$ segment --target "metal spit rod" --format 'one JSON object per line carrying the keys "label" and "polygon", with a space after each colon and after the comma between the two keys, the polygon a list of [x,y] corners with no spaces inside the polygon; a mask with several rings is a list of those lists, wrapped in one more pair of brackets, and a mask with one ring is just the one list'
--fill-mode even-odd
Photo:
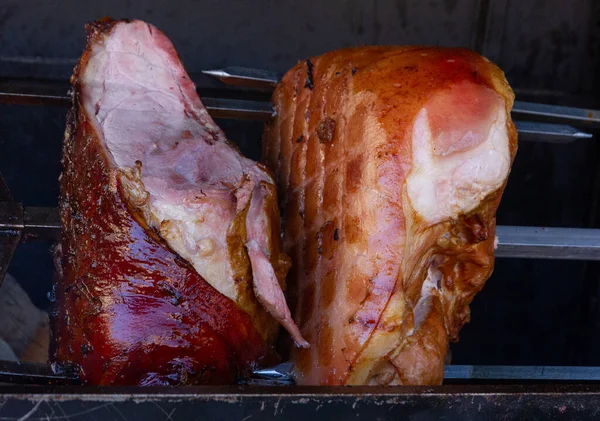
{"label": "metal spit rod", "polygon": [[[505,258],[528,258],[574,260],[600,260],[600,229],[554,228],[517,226],[498,226],[496,233],[499,241],[495,256]],[[61,227],[57,208],[26,207],[22,209],[20,204],[12,202],[8,203],[4,202],[0,204],[0,239],[3,232],[18,232],[25,238],[58,239]]]}
{"label": "metal spit rod", "polygon": [[[600,367],[568,366],[495,366],[461,365],[446,365],[444,369],[444,381],[463,380],[504,380],[549,381],[600,381]],[[254,370],[254,378],[262,379],[280,384],[293,384],[292,369],[292,362],[286,362],[273,367]]]}
{"label": "metal spit rod", "polygon": [[[62,84],[18,81],[18,83],[12,82],[0,81],[0,103],[32,105],[48,105],[69,106],[71,99],[68,93],[68,87]],[[215,118],[223,118],[261,120],[266,120],[274,113],[272,105],[266,101],[254,101],[248,100],[216,98],[203,95],[202,100],[209,113]],[[519,132],[520,140],[527,141],[539,141],[551,143],[568,143],[576,140],[593,138],[591,134],[567,125],[524,121],[517,121],[516,125]],[[261,81],[260,77],[256,77],[250,80],[246,77],[240,77],[237,84],[252,87]],[[228,79],[223,79],[232,85],[236,83]],[[250,72],[260,72],[252,69],[244,69]]]}
{"label": "metal spit rod", "polygon": [[[568,122],[572,124],[582,123],[589,124],[600,125],[600,110],[586,109],[518,101],[515,101],[513,108],[513,113],[520,116],[533,117],[541,117],[550,119],[560,122]],[[216,78],[228,85],[251,87],[259,87],[263,89],[272,89],[277,83],[281,79],[281,75],[276,72],[266,70],[241,67],[227,67],[222,69],[206,70],[202,73]]]}
{"label": "metal spit rod", "polygon": [[541,140],[548,143],[568,143],[580,139],[590,139],[593,137],[591,133],[582,132],[575,128],[567,125],[524,121],[515,121],[515,125],[518,131],[519,137],[519,141],[539,141]]}
{"label": "metal spit rod", "polygon": [[497,235],[500,242],[495,253],[496,257],[513,258],[529,258],[575,260],[600,260],[600,229],[563,228],[530,227],[516,226],[497,226]]}
{"label": "metal spit rod", "polygon": [[64,385],[71,384],[80,384],[78,370],[76,366],[52,364],[45,364],[25,362],[3,361],[0,360],[0,383],[23,384],[46,384]]}
{"label": "metal spit rod", "polygon": [[[446,365],[444,371],[444,382],[468,381],[504,381],[508,380],[529,381],[541,381],[600,382],[600,367],[564,366],[488,366],[466,365]],[[0,383],[22,384],[55,385],[73,385],[80,384],[79,371],[76,365],[44,364],[24,362],[0,361]],[[286,362],[274,367],[255,370],[252,378],[247,381],[251,384],[276,386],[285,385],[293,385],[294,381],[291,374],[292,362]]]}

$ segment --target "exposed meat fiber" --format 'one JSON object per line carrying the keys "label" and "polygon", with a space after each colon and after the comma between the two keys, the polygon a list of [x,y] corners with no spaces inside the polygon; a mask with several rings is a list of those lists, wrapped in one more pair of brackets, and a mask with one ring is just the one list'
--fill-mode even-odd
{"label": "exposed meat fiber", "polygon": [[441,384],[449,341],[457,341],[460,329],[469,319],[469,304],[493,271],[496,212],[517,148],[516,131],[510,117],[514,96],[500,69],[478,54],[462,49],[414,47],[363,47],[336,51],[300,62],[286,74],[274,93],[275,117],[264,126],[263,159],[276,175],[285,229],[283,250],[293,259],[288,283],[295,309],[293,315],[311,347],[294,351],[295,375],[299,384]]}
{"label": "exposed meat fiber", "polygon": [[227,140],[205,110],[169,39],[155,27],[140,21],[98,21],[87,26],[87,45],[73,76],[73,108],[69,114],[64,144],[64,171],[61,177],[62,254],[58,258],[61,275],[56,285],[57,311],[54,322],[55,360],[80,364],[82,380],[94,384],[182,384],[234,382],[256,365],[267,361],[280,322],[301,346],[306,345],[290,316],[283,294],[290,259],[279,250],[280,222],[273,180],[261,166],[243,157]]}

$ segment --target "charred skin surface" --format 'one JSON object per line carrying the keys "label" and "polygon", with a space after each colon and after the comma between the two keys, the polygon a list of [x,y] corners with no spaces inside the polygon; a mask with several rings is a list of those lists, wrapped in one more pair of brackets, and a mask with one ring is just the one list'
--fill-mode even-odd
{"label": "charred skin surface", "polygon": [[208,283],[184,260],[171,250],[155,231],[148,227],[142,216],[128,205],[121,181],[121,173],[111,165],[97,132],[90,123],[81,103],[79,73],[93,42],[105,32],[110,31],[115,22],[98,22],[87,26],[88,47],[73,75],[73,107],[69,114],[63,149],[63,173],[60,180],[61,190],[60,207],[63,230],[60,261],[62,270],[56,285],[56,312],[53,324],[54,348],[51,357],[54,361],[75,363],[81,366],[81,378],[85,383],[99,385],[165,385],[234,383],[237,379],[248,374],[254,365],[267,362],[272,355],[263,336],[257,331],[250,316],[233,301],[220,293]]}
{"label": "charred skin surface", "polygon": [[275,117],[266,124],[263,139],[263,160],[277,178],[284,230],[284,250],[293,260],[287,284],[294,318],[311,348],[293,350],[296,380],[302,384],[340,385],[351,384],[441,384],[449,341],[456,341],[463,325],[469,321],[469,304],[493,271],[496,213],[517,148],[516,131],[510,117],[514,96],[500,69],[476,53],[467,50],[421,47],[361,47],[335,51],[300,62],[286,74],[273,93]]}

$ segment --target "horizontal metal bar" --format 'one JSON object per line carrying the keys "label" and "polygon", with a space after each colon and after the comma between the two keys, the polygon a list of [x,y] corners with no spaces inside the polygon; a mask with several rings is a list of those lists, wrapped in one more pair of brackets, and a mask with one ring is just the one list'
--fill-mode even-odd
{"label": "horizontal metal bar", "polygon": [[[510,380],[533,381],[600,381],[600,367],[568,366],[495,366],[473,365],[446,365],[444,371],[444,380]],[[256,370],[253,376],[257,378],[273,381],[277,384],[293,384],[293,379],[291,375],[292,365],[289,361],[274,367]]]}
{"label": "horizontal metal bar", "polygon": [[50,81],[20,80],[4,80],[0,79],[0,104],[36,105],[67,106],[71,103],[71,98],[69,94],[70,88],[70,84]]}
{"label": "horizontal metal bar", "polygon": [[251,87],[266,89],[272,89],[280,79],[280,76],[275,72],[265,70],[240,67],[232,67],[234,66],[221,69],[207,70],[201,72],[218,79],[227,85]]}
{"label": "horizontal metal bar", "polygon": [[[520,101],[515,101],[513,108],[513,114],[529,117],[541,117],[560,122],[595,124],[596,125],[600,124],[600,110],[587,109],[543,104]],[[258,84],[262,88],[273,88],[282,77],[278,73],[265,70],[241,67],[227,67],[222,69],[209,70],[203,71],[203,73],[214,77],[228,85],[252,87]]]}
{"label": "horizontal metal bar", "polygon": [[[496,257],[541,258],[572,260],[600,260],[600,229],[556,228],[516,226],[497,226],[497,234],[499,243],[495,253]],[[26,207],[23,220],[19,219],[18,214],[19,208],[15,207],[12,211],[17,212],[17,217],[8,214],[7,210],[2,211],[2,206],[9,206],[0,204],[0,229],[9,230],[23,230],[26,236],[35,236],[42,239],[57,239],[61,227],[58,212],[55,208],[46,208]]]}
{"label": "horizontal metal bar", "polygon": [[254,120],[265,120],[272,116],[274,112],[273,108],[270,102],[262,101],[252,101],[232,99],[208,98],[205,97],[201,100],[212,117],[217,118],[247,119]]}
{"label": "horizontal metal bar", "polygon": [[23,239],[27,240],[35,238],[58,240],[60,237],[60,231],[61,227],[58,209],[53,207],[24,207],[23,228]]}
{"label": "horizontal metal bar", "polygon": [[[444,380],[498,380],[541,381],[558,381],[581,382],[600,381],[600,367],[570,366],[496,366],[474,365],[446,365],[444,371]],[[76,384],[80,383],[77,365],[67,364],[44,364],[24,362],[0,361],[0,383],[25,384]],[[292,363],[286,362],[275,367],[255,370],[253,378],[266,380],[261,385],[292,385],[294,381],[291,375]]]}
{"label": "horizontal metal bar", "polygon": [[44,364],[25,362],[4,361],[0,360],[0,383],[46,385],[59,384],[63,385],[76,384],[80,384],[78,369],[74,366],[64,364],[59,365]]}
{"label": "horizontal metal bar", "polygon": [[260,83],[262,88],[273,88],[283,76],[276,72],[260,69],[249,68],[245,67],[232,66],[227,68],[206,70],[202,71],[205,74],[216,78],[227,85],[242,86],[252,86],[250,85]]}
{"label": "horizontal metal bar", "polygon": [[569,143],[581,139],[592,139],[592,134],[583,132],[571,126],[536,122],[520,121],[516,121],[515,124],[519,134],[519,141],[538,141],[550,143]]}
{"label": "horizontal metal bar", "polygon": [[[67,106],[70,102],[67,85],[52,83],[30,82],[18,81],[4,82],[0,81],[0,103],[44,105],[60,105]],[[265,120],[273,115],[273,106],[267,101],[259,101],[230,98],[219,98],[203,96],[202,100],[210,114],[215,118],[247,119],[254,120]],[[517,122],[516,124],[521,140],[530,141],[539,141],[555,143],[565,143],[580,139],[588,139],[593,136],[569,126],[545,123],[525,122]]]}
{"label": "horizontal metal bar", "polygon": [[[592,139],[592,134],[583,132],[570,126],[546,123],[517,121],[516,126],[519,133],[519,139],[526,141],[539,141],[551,143],[567,143],[581,139]],[[203,101],[208,110],[212,113],[218,113],[225,118],[242,118],[260,120],[265,120],[273,115],[274,110],[271,104],[266,102],[249,101],[230,99],[224,99],[204,98]]]}
{"label": "horizontal metal bar", "polygon": [[23,240],[38,239],[44,239],[59,240],[61,227],[58,209],[54,207],[27,207],[23,209],[20,203],[14,202],[0,202],[0,237],[8,235],[22,235]]}
{"label": "horizontal metal bar", "polygon": [[511,226],[497,226],[497,234],[499,243],[496,252],[496,257],[528,258],[574,260],[600,260],[600,229],[558,228]]}
{"label": "horizontal metal bar", "polygon": [[[53,82],[29,81],[0,81],[0,104],[35,105],[70,106],[71,98],[69,94],[70,87],[66,84]],[[202,101],[213,118],[222,118],[264,120],[271,116],[273,112],[272,105],[267,101],[257,101],[240,99],[218,98],[207,96],[202,96]]]}
{"label": "horizontal metal bar", "polygon": [[535,103],[519,101],[515,101],[513,108],[513,113],[523,116],[530,117],[542,117],[550,119],[554,121],[562,121],[574,124],[581,123],[600,125],[600,110],[596,110],[570,107],[552,105]]}

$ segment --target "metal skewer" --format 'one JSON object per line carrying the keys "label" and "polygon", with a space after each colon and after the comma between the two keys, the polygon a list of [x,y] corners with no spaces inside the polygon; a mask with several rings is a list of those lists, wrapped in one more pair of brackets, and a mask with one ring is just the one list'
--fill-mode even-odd
{"label": "metal skewer", "polygon": [[600,110],[595,110],[543,104],[519,101],[515,101],[513,109],[514,114],[530,117],[534,116],[550,118],[554,121],[558,120],[571,123],[571,124],[582,123],[600,125]]}
{"label": "metal skewer", "polygon": [[282,77],[279,73],[267,70],[242,67],[233,67],[226,67],[221,69],[203,70],[202,73],[216,78],[227,85],[242,86],[250,86],[251,83],[264,89],[272,89]]}
{"label": "metal skewer", "polygon": [[523,121],[515,121],[515,125],[518,131],[519,137],[519,141],[540,141],[550,143],[569,143],[581,139],[590,139],[594,136],[589,133],[583,132],[571,126],[559,124]]}
{"label": "metal skewer", "polygon": [[531,227],[513,226],[497,226],[497,233],[499,244],[495,254],[499,257],[552,259],[571,260],[600,260],[600,229],[562,228]]}
{"label": "metal skewer", "polygon": [[208,70],[201,71],[205,74],[216,78],[228,85],[251,87],[266,89],[272,89],[281,78],[278,73],[265,70],[240,67],[227,67],[222,69]]}
{"label": "metal skewer", "polygon": [[[502,380],[555,381],[600,381],[600,367],[562,366],[483,366],[473,365],[446,365],[444,369],[444,381],[463,380]],[[274,367],[254,370],[254,378],[267,380],[279,384],[293,384],[292,369],[292,362],[286,362]]]}
{"label": "metal skewer", "polygon": [[[554,228],[515,226],[497,226],[497,233],[499,243],[495,253],[497,257],[554,259],[569,260],[600,260],[600,229]],[[42,239],[58,239],[61,227],[58,212],[55,208],[25,207],[23,218],[14,215],[20,208],[20,204],[11,202],[11,206],[6,206],[6,202],[0,205],[0,234],[5,231],[22,232],[25,238],[32,237]]]}
{"label": "metal skewer", "polygon": [[0,360],[0,383],[22,384],[69,385],[75,385],[80,383],[77,367],[68,365],[54,365],[24,362],[4,361]]}
{"label": "metal skewer", "polygon": [[[596,110],[568,107],[535,103],[519,101],[515,101],[513,108],[513,113],[519,116],[532,117],[542,117],[551,119],[560,123],[568,123],[573,124],[582,123],[600,125],[600,110]],[[274,87],[281,77],[278,73],[270,71],[264,70],[240,67],[228,67],[221,69],[209,70],[203,71],[204,74],[215,77],[224,83],[230,85],[252,87],[259,86],[265,89]]]}
{"label": "metal skewer", "polygon": [[[560,366],[489,366],[467,365],[446,365],[444,371],[444,378],[445,382],[462,381],[495,381],[504,380],[539,381],[596,382],[600,381],[600,367]],[[22,362],[0,361],[0,383],[50,385],[75,385],[80,383],[77,366],[72,365],[45,364]],[[291,374],[292,362],[286,362],[274,367],[255,370],[249,382],[253,384],[268,385],[293,385],[294,381]]]}
{"label": "metal skewer", "polygon": [[[68,93],[68,86],[63,84],[49,83],[43,84],[39,82],[28,84],[24,82],[10,83],[0,81],[0,103],[31,105],[50,105],[69,106],[71,99]],[[203,96],[202,101],[212,117],[217,118],[247,119],[254,120],[267,120],[273,113],[272,105],[266,101],[255,101],[236,99],[228,99]],[[517,122],[517,127],[522,141],[538,141],[554,143],[566,143],[581,139],[590,139],[592,135],[564,125],[532,122]]]}

